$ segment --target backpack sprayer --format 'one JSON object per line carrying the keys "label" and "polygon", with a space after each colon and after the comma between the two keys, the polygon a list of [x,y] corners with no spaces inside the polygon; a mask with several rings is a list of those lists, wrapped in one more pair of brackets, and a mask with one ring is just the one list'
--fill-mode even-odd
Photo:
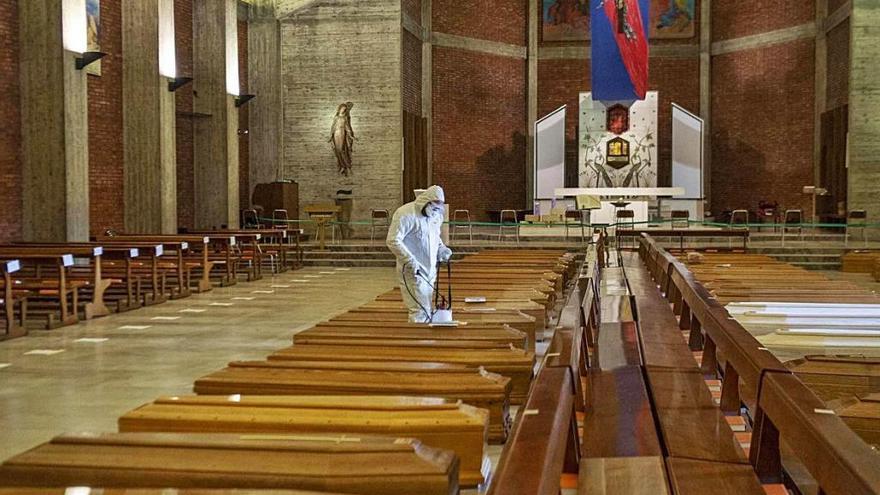
{"label": "backpack sprayer", "polygon": [[[435,310],[430,322],[437,324],[454,324],[452,309],[452,289],[451,268],[452,264],[451,259],[444,262],[439,262],[437,267],[438,279],[436,285],[434,285],[434,304]],[[446,296],[442,295],[440,290],[439,275],[442,263],[446,265],[447,277],[447,292]]]}

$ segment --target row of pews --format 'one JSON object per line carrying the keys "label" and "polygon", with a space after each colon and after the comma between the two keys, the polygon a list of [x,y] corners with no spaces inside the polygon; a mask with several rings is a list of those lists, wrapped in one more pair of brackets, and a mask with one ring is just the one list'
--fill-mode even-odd
{"label": "row of pews", "polygon": [[[119,417],[117,433],[64,435],[10,459],[0,466],[0,487],[81,486],[124,488],[239,489],[283,489],[355,494],[453,494],[488,481],[487,445],[507,442],[523,428],[512,425],[511,408],[517,408],[520,423],[544,417],[541,401],[556,401],[558,393],[573,394],[573,381],[567,364],[555,369],[563,388],[543,389],[545,382],[532,383],[535,365],[535,340],[542,335],[565,288],[577,273],[577,257],[558,250],[486,250],[458,261],[452,276],[441,275],[440,290],[451,284],[457,326],[410,325],[399,291],[389,291],[367,304],[331,318],[294,335],[291,346],[276,351],[261,361],[235,361],[194,381],[194,395],[161,397]],[[530,493],[516,490],[496,493]]]}
{"label": "row of pews", "polygon": [[284,229],[232,230],[191,232],[181,235],[116,234],[98,236],[88,243],[23,243],[0,245],[0,259],[3,277],[0,281],[2,321],[0,325],[0,341],[26,335],[29,329],[39,327],[50,329],[118,312],[128,311],[211,290],[214,285],[227,286],[237,283],[239,279],[258,280],[266,268],[278,273],[298,266],[302,263],[301,231]]}
{"label": "row of pews", "polygon": [[[681,473],[720,476],[740,465],[736,479],[743,483],[737,491],[725,491],[706,480],[702,490],[726,493],[760,493],[759,481],[768,492],[773,484],[782,484],[792,493],[880,493],[880,453],[861,439],[843,416],[834,410],[812,384],[816,382],[869,383],[870,376],[857,377],[839,372],[849,366],[843,361],[865,363],[856,358],[814,357],[798,364],[782,363],[767,346],[754,337],[729,309],[741,304],[785,304],[798,309],[799,305],[843,301],[867,305],[877,301],[873,295],[857,287],[836,282],[760,256],[737,253],[690,253],[677,256],[659,247],[649,235],[640,238],[639,263],[627,263],[627,278],[635,300],[641,337],[640,351],[646,363],[650,396],[656,410],[663,402],[669,407],[692,407],[696,400],[708,408],[705,386],[716,387],[713,413],[678,413],[689,426],[680,425],[680,429],[718,434],[722,423],[710,418],[719,411],[729,425],[745,424],[734,436],[748,455],[747,460],[722,459],[720,449],[699,454],[714,463],[711,469],[704,465]],[[685,353],[675,350],[681,357],[673,359],[668,346],[682,347],[671,340],[661,346],[644,336],[646,328],[656,326],[658,319],[680,331],[679,342],[685,342],[694,357],[685,376]],[[656,412],[662,440],[668,443],[663,451],[675,457],[670,438],[678,429],[666,427],[662,413]],[[681,366],[675,380],[658,380],[660,369],[676,369]],[[673,473],[675,465],[667,456],[667,467],[672,485],[685,478]],[[704,444],[695,434],[690,446]],[[645,278],[651,279],[650,285],[642,285]],[[650,301],[662,297],[662,304]],[[800,372],[809,369],[815,376]],[[653,351],[663,349],[662,356]],[[696,451],[687,458],[694,460]]]}

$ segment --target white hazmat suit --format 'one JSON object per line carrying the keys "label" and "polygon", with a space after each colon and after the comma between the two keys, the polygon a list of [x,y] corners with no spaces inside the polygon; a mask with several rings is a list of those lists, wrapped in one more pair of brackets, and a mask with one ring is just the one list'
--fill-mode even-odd
{"label": "white hazmat suit", "polygon": [[386,242],[387,246],[396,257],[396,264],[402,297],[409,310],[409,321],[422,323],[431,321],[433,286],[436,282],[436,267],[438,261],[448,261],[452,255],[452,251],[441,240],[441,230],[443,222],[443,203],[445,199],[443,189],[439,186],[435,185],[428,188],[412,202],[403,205],[393,214]]}

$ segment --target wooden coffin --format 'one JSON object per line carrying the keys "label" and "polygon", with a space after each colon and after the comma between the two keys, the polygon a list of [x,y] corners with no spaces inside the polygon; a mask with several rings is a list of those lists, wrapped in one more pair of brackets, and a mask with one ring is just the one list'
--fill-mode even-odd
{"label": "wooden coffin", "polygon": [[459,461],[453,452],[430,448],[413,439],[386,437],[310,435],[306,436],[283,436],[215,434],[123,433],[85,434],[63,435],[8,460],[0,468],[0,486],[110,486],[120,488],[159,488],[171,486],[182,488],[264,488],[337,491],[342,493],[411,495],[416,493],[444,495],[457,494]]}
{"label": "wooden coffin", "polygon": [[483,368],[490,372],[511,378],[511,387],[510,400],[512,405],[519,405],[525,402],[534,372],[535,358],[533,353],[514,348],[500,349],[455,349],[387,346],[381,347],[371,347],[343,345],[330,345],[326,343],[319,345],[310,345],[300,344],[277,351],[267,358],[271,361],[281,360],[288,361],[348,361],[389,363],[412,362],[443,363],[464,365],[472,369]]}
{"label": "wooden coffin", "polygon": [[[499,300],[503,299],[512,300],[530,300],[542,305],[548,310],[553,307],[553,302],[549,296],[533,289],[525,289],[511,288],[507,289],[478,287],[459,287],[457,286],[453,288],[453,299],[456,300],[467,297],[485,297],[489,299]],[[377,300],[400,300],[401,294],[399,287],[377,297]]]}
{"label": "wooden coffin", "polygon": [[328,326],[324,325],[304,330],[293,336],[294,343],[319,343],[323,340],[346,340],[354,342],[354,345],[376,345],[370,343],[375,341],[396,342],[390,345],[414,345],[418,342],[429,342],[424,345],[432,345],[447,347],[468,348],[516,347],[524,349],[526,344],[526,334],[508,326],[501,326],[473,328],[469,325],[454,327],[433,327],[424,325],[419,328],[403,328],[348,326]]}
{"label": "wooden coffin", "polygon": [[297,369],[242,367],[228,367],[198,379],[195,383],[194,390],[199,395],[228,395],[233,394],[256,395],[377,395],[435,397],[458,400],[489,411],[489,441],[497,443],[505,441],[510,425],[509,408],[511,383],[509,378],[481,370],[470,374],[448,373],[444,374],[426,373],[330,370],[318,369]]}
{"label": "wooden coffin", "polygon": [[83,490],[82,487],[59,487],[55,488],[41,487],[26,487],[6,488],[0,487],[0,495],[167,495],[171,494],[176,495],[346,495],[337,492],[293,490],[251,489],[189,489],[167,488],[107,488],[89,487],[88,491]]}
{"label": "wooden coffin", "polygon": [[880,392],[880,358],[871,358],[856,356],[830,356],[810,355],[803,358],[791,361],[785,363],[812,391],[824,401],[829,401]]}
{"label": "wooden coffin", "polygon": [[385,396],[195,396],[163,397],[130,412],[118,419],[120,432],[181,432],[309,434],[316,433],[362,435],[366,434],[416,438],[429,447],[456,452],[460,460],[460,480],[462,485],[475,486],[484,481],[481,471],[488,424],[488,411],[446,399]]}
{"label": "wooden coffin", "polygon": [[[538,324],[534,318],[517,311],[495,311],[491,312],[455,310],[453,314],[455,320],[468,324],[499,325],[506,325],[526,333],[528,338],[528,350],[534,350],[534,345]],[[378,309],[356,308],[330,319],[331,322],[342,321],[367,321],[404,322],[408,321],[408,312],[405,308],[393,309]]]}
{"label": "wooden coffin", "polygon": [[[518,311],[535,318],[539,330],[544,330],[546,327],[547,311],[544,306],[528,299],[516,300],[504,300],[488,299],[482,303],[473,303],[465,302],[465,298],[453,296],[453,313],[460,309],[471,312]],[[388,298],[379,299],[360,306],[365,309],[399,309],[404,307],[399,291],[394,293]]]}
{"label": "wooden coffin", "polygon": [[880,447],[880,392],[861,396],[835,400],[828,403],[829,408],[833,409],[842,420],[857,434],[869,444]]}

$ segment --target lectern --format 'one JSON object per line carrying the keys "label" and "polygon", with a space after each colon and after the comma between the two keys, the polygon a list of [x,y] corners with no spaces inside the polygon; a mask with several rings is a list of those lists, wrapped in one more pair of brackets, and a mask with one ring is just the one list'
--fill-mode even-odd
{"label": "lectern", "polygon": [[316,224],[316,234],[319,244],[319,250],[326,251],[326,228],[327,224],[335,220],[340,212],[341,207],[333,204],[318,204],[305,206],[304,210]]}

